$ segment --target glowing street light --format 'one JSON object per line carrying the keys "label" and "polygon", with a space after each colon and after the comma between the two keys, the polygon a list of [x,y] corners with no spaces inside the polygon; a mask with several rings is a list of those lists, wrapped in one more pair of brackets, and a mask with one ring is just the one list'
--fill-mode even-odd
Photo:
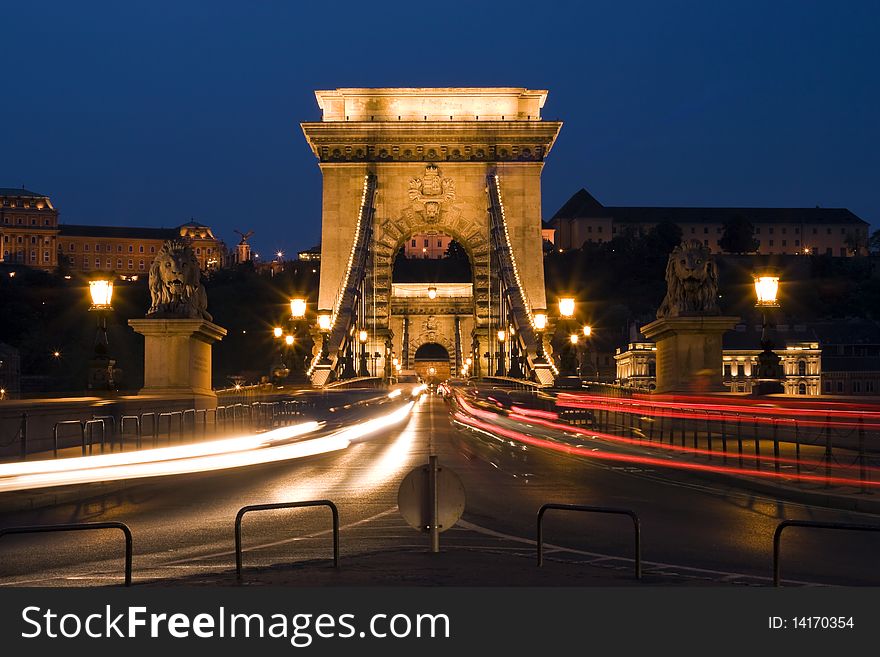
{"label": "glowing street light", "polygon": [[429,287],[428,288],[428,297],[433,300],[437,297],[437,289],[435,286],[431,286]]}
{"label": "glowing street light", "polygon": [[777,298],[779,286],[779,277],[768,273],[764,274],[758,274],[754,276],[754,283],[757,300],[756,306],[761,307],[778,307],[778,303]]}
{"label": "glowing street light", "polygon": [[322,336],[321,363],[326,365],[329,364],[329,347],[328,343],[329,337],[329,333],[331,326],[331,316],[329,311],[320,310],[317,319],[319,328],[321,332]]}
{"label": "glowing street light", "polygon": [[575,310],[575,302],[574,298],[568,297],[563,297],[559,299],[558,304],[559,311],[561,316],[566,319],[573,317]]}
{"label": "glowing street light", "polygon": [[305,316],[307,305],[305,299],[299,298],[291,298],[290,303],[291,315],[293,319],[301,319]]}
{"label": "glowing street light", "polygon": [[359,331],[358,338],[360,343],[359,366],[358,376],[363,377],[369,377],[370,374],[367,365],[367,356],[366,345],[369,335],[367,330],[362,329]]}
{"label": "glowing street light", "polygon": [[535,328],[540,331],[545,330],[546,326],[547,318],[546,314],[543,312],[538,312],[533,317]]}
{"label": "glowing street light", "polygon": [[89,281],[89,289],[92,302],[90,310],[108,310],[112,308],[111,303],[113,291],[113,284],[111,280],[102,279]]}
{"label": "glowing street light", "polygon": [[273,334],[275,338],[281,338],[283,334],[283,328],[277,326],[273,328]]}
{"label": "glowing street light", "polygon": [[294,343],[294,336],[290,334],[289,334],[284,337],[285,343],[288,347],[293,345]]}
{"label": "glowing street light", "polygon": [[331,315],[328,313],[323,313],[318,315],[318,324],[319,328],[323,331],[329,331],[331,324]]}
{"label": "glowing street light", "polygon": [[505,342],[506,336],[506,332],[502,329],[501,329],[497,331],[497,335],[498,339],[501,343]]}
{"label": "glowing street light", "polygon": [[572,333],[570,336],[570,342],[573,346],[577,345],[579,341],[579,337],[577,333]]}
{"label": "glowing street light", "polygon": [[583,335],[587,338],[591,336],[592,328],[588,325],[584,325],[582,331],[583,331]]}

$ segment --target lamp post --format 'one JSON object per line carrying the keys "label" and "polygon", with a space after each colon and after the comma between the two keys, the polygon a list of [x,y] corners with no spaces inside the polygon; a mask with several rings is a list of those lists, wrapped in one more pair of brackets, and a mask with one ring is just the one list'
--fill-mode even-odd
{"label": "lamp post", "polygon": [[536,331],[536,339],[537,343],[536,348],[536,363],[545,363],[545,356],[543,344],[543,336],[546,325],[547,318],[546,314],[543,310],[535,313],[533,318]]}
{"label": "lamp post", "polygon": [[325,365],[329,365],[330,364],[328,348],[329,334],[331,323],[331,316],[329,311],[321,310],[318,315],[318,326],[321,333],[322,343],[320,358],[320,364]]}
{"label": "lamp post", "polygon": [[307,303],[305,299],[301,298],[291,298],[289,302],[290,310],[290,334],[295,340],[290,344],[292,353],[289,364],[291,369],[291,380],[295,383],[305,383],[305,357],[303,350],[306,346],[305,335],[307,332],[302,330],[302,321],[305,317],[307,309]]}
{"label": "lamp post", "polygon": [[761,308],[762,320],[762,326],[761,345],[763,349],[758,358],[757,384],[753,389],[758,395],[780,393],[784,390],[781,380],[782,376],[780,358],[773,350],[773,344],[768,334],[768,310],[780,307],[777,299],[779,287],[779,277],[774,270],[768,270],[754,275],[754,283],[756,294],[756,307]]}
{"label": "lamp post", "polygon": [[[573,353],[574,347],[577,343],[570,338],[562,343],[560,351],[560,371],[559,373],[561,377],[571,377],[576,376],[576,371],[577,366],[575,354]],[[570,329],[570,325],[575,312],[575,300],[571,297],[561,297],[558,302],[559,313],[562,320],[561,327],[563,332],[568,332]]]}
{"label": "lamp post", "polygon": [[89,280],[89,290],[92,303],[89,310],[95,313],[97,325],[94,348],[94,355],[88,385],[89,389],[100,388],[111,390],[115,390],[114,369],[115,362],[109,358],[109,344],[107,328],[107,317],[112,308],[113,281],[107,279]]}
{"label": "lamp post", "polygon": [[[591,352],[590,348],[591,344],[592,328],[589,324],[582,327],[583,338],[584,337],[582,350],[583,356],[581,360],[581,377],[584,378],[587,374],[588,365],[592,367]],[[596,369],[596,374],[598,375],[597,367]]]}
{"label": "lamp post", "polygon": [[506,333],[502,328],[497,331],[498,344],[497,361],[497,368],[495,374],[495,376],[505,377],[505,347]]}
{"label": "lamp post", "polygon": [[360,346],[359,363],[359,367],[358,376],[363,377],[369,377],[370,375],[367,365],[367,356],[366,345],[368,337],[368,332],[362,328],[358,334]]}
{"label": "lamp post", "polygon": [[523,378],[523,372],[521,364],[521,359],[519,349],[519,344],[514,327],[511,325],[509,329],[510,344],[509,349],[509,361],[508,375],[509,377],[518,379]]}

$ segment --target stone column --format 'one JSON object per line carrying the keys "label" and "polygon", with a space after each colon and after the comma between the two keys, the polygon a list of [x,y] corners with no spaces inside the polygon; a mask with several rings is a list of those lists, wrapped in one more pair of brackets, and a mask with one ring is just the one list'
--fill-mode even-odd
{"label": "stone column", "polygon": [[734,328],[741,318],[730,316],[678,316],[658,319],[642,327],[641,331],[646,338],[656,343],[656,393],[694,393],[723,391],[722,376],[722,334]]}
{"label": "stone column", "polygon": [[139,394],[200,398],[209,403],[217,399],[212,389],[212,344],[222,339],[227,334],[227,330],[205,319],[131,319],[128,323],[138,333],[145,337],[144,385]]}

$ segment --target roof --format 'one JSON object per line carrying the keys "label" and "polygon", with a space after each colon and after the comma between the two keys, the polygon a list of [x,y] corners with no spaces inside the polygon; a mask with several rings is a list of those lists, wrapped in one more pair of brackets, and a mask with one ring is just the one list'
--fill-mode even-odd
{"label": "roof", "polygon": [[100,226],[65,224],[60,224],[59,229],[59,237],[79,237],[149,239],[166,240],[179,237],[178,229],[142,227],[110,226]]}
{"label": "roof", "polygon": [[31,191],[24,188],[12,188],[0,187],[0,196],[23,197],[48,198],[46,195]]}
{"label": "roof", "polygon": [[880,344],[880,322],[871,319],[853,318],[848,318],[833,321],[813,323],[812,326],[820,337],[823,345],[833,345]]}
{"label": "roof", "polygon": [[582,187],[556,212],[552,219],[564,219],[599,216],[607,216],[604,212],[604,206]]}
{"label": "roof", "polygon": [[844,224],[856,224],[868,226],[868,222],[863,220],[846,208],[821,208],[725,207],[604,206],[585,190],[581,189],[568,200],[553,217],[553,219],[610,218],[616,222],[627,223],[659,223],[663,221],[672,221],[678,223],[691,223],[722,222],[740,216],[744,217],[754,224],[771,223]]}

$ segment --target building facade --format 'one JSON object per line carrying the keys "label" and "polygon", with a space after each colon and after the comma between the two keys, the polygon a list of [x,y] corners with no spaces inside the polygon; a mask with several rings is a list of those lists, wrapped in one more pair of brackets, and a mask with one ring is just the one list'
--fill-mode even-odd
{"label": "building facade", "polygon": [[816,330],[822,340],[822,389],[824,394],[845,395],[880,395],[880,322],[868,319],[848,318],[840,320],[820,323],[816,325]]}
{"label": "building facade", "polygon": [[[780,326],[770,336],[783,368],[783,385],[785,395],[816,396],[822,394],[822,351],[814,333],[801,326],[794,327]],[[756,381],[758,357],[762,350],[760,346],[761,326],[750,327],[740,324],[736,329],[725,334],[722,339],[722,381],[728,392],[751,393]],[[651,388],[655,385],[656,369],[656,348],[653,342],[643,341],[628,344],[626,348],[618,348],[615,358],[617,365],[617,383],[640,388]]]}
{"label": "building facade", "polygon": [[0,188],[0,258],[0,262],[23,265],[48,271],[54,270],[57,264],[58,213],[47,196],[26,189]]}
{"label": "building facade", "polygon": [[840,257],[867,255],[869,224],[848,210],[841,208],[741,208],[703,207],[605,207],[585,190],[581,189],[560,208],[550,221],[556,232],[556,247],[562,250],[581,248],[585,243],[600,244],[626,232],[644,234],[659,223],[672,222],[680,226],[683,239],[697,239],[713,252],[719,252],[725,222],[739,218],[747,219],[753,226],[755,239],[758,243],[757,254],[766,255],[826,255]]}
{"label": "building facade", "polygon": [[226,251],[222,242],[215,238],[209,227],[194,222],[190,222],[173,229],[114,226],[92,226],[61,224],[58,236],[59,258],[63,258],[63,264],[71,270],[81,272],[103,271],[132,275],[146,273],[157,253],[165,241],[174,238],[185,238],[190,240],[201,268],[206,271],[219,268],[225,264]]}

